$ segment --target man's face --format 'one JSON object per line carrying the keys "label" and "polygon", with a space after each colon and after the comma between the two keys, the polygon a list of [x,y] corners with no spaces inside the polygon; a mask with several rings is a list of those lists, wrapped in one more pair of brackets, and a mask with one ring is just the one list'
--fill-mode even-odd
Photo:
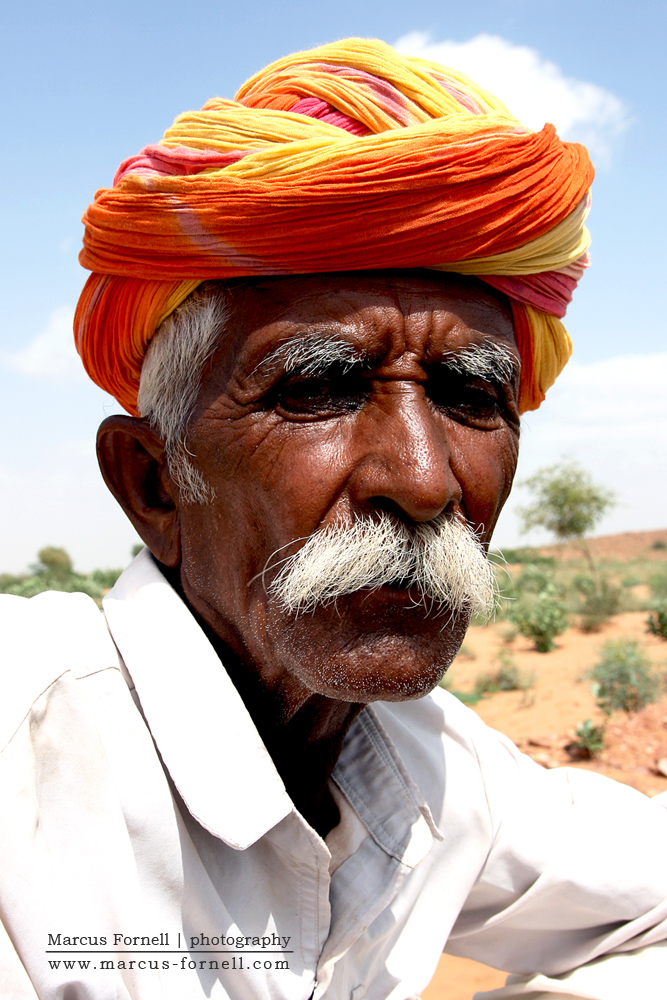
{"label": "man's face", "polygon": [[288,686],[349,702],[415,698],[435,685],[460,646],[470,614],[462,611],[438,616],[416,602],[414,592],[399,585],[363,589],[298,615],[287,613],[268,589],[284,558],[294,553],[314,531],[389,514],[409,527],[429,522],[442,513],[469,523],[487,543],[509,490],[516,466],[518,439],[515,378],[457,372],[450,358],[470,354],[472,345],[499,345],[518,359],[509,311],[495,294],[463,279],[402,272],[272,279],[235,290],[235,318],[206,375],[187,442],[194,462],[216,495],[209,505],[184,505],[179,514],[182,552],[181,581],[186,598],[210,626],[260,677],[269,690]]}

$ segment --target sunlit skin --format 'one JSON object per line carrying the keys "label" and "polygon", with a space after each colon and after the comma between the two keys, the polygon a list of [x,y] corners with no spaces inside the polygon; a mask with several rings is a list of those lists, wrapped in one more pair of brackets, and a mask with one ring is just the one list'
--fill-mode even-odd
{"label": "sunlit skin", "polygon": [[[515,385],[446,376],[439,362],[447,353],[490,340],[516,351],[509,309],[500,296],[475,281],[425,272],[372,273],[267,279],[234,289],[234,313],[228,333],[207,369],[187,441],[194,462],[216,494],[210,505],[183,504],[169,475],[162,442],[143,420],[111,416],[100,427],[98,449],[104,477],[156,558],[163,565],[208,634],[236,684],[297,807],[323,835],[338,819],[326,785],[347,728],[365,703],[419,697],[436,684],[458,650],[468,625],[468,614],[434,616],[415,604],[412,592],[389,587],[359,592],[300,616],[288,616],[266,591],[276,570],[261,574],[274,551],[294,552],[315,529],[387,511],[409,525],[429,521],[442,512],[469,522],[487,544],[516,471],[519,428]],[[312,334],[349,341],[364,359],[363,368],[344,375],[338,366],[313,378],[261,364],[280,344]]]}

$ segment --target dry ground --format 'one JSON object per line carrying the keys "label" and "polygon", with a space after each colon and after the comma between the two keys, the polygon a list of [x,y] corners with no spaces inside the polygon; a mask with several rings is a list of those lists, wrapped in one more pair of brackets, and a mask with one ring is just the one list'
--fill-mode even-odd
{"label": "dry ground", "polygon": [[[483,628],[473,626],[468,634],[463,652],[450,667],[450,686],[455,690],[472,691],[477,676],[492,669],[495,656],[503,648],[508,649],[521,671],[535,671],[535,684],[526,691],[500,692],[482,699],[474,708],[487,723],[511,737],[521,749],[544,767],[564,765],[592,769],[632,786],[650,796],[667,790],[667,778],[657,770],[657,761],[667,757],[667,698],[635,715],[614,714],[607,727],[605,748],[598,758],[586,761],[573,759],[566,748],[571,743],[575,728],[587,718],[603,721],[588,683],[581,675],[596,662],[601,644],[612,638],[629,637],[638,639],[651,660],[661,669],[667,668],[667,642],[646,633],[646,611],[618,614],[596,634],[584,634],[573,627],[555,641],[557,648],[547,655],[534,652],[529,641],[520,636],[507,645],[508,625],[500,622]],[[471,961],[444,956],[422,1000],[470,1000],[474,992],[503,986],[506,974]],[[667,531],[623,534],[591,540],[595,559],[628,561],[639,557],[665,561],[667,552],[650,548],[657,539],[667,541]],[[545,555],[556,554],[559,559],[578,558],[576,551],[543,549]]]}

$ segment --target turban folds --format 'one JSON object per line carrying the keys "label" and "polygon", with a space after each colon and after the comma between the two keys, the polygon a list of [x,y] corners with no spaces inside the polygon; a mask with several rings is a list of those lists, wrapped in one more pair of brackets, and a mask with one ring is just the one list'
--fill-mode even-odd
{"label": "turban folds", "polygon": [[571,342],[560,321],[588,259],[589,236],[584,225],[594,170],[582,145],[560,142],[551,124],[534,133],[514,119],[500,101],[457,72],[420,59],[402,56],[380,41],[351,39],[283,58],[248,80],[233,101],[215,98],[198,111],[181,114],[161,140],[120,165],[112,188],[99,190],[84,216],[85,232],[81,263],[92,272],[79,299],[75,319],[76,344],[89,375],[134,415],[143,357],[158,326],[202,281],[243,276],[283,275],[396,268],[427,268],[477,276],[509,297],[522,364],[520,410],[535,409],[571,354]]}

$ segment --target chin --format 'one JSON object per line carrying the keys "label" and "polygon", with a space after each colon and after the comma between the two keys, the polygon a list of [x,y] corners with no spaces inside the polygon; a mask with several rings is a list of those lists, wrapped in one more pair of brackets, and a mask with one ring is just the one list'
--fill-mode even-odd
{"label": "chin", "polygon": [[315,644],[308,642],[296,649],[292,643],[291,654],[293,658],[292,670],[307,687],[315,693],[334,700],[356,703],[368,703],[374,701],[400,701],[417,699],[425,695],[436,686],[459,650],[467,625],[454,629],[450,626],[442,628],[442,619],[441,628],[435,635],[423,635],[415,632],[386,634],[375,632],[357,635],[354,641],[339,645],[331,634],[326,641]]}

